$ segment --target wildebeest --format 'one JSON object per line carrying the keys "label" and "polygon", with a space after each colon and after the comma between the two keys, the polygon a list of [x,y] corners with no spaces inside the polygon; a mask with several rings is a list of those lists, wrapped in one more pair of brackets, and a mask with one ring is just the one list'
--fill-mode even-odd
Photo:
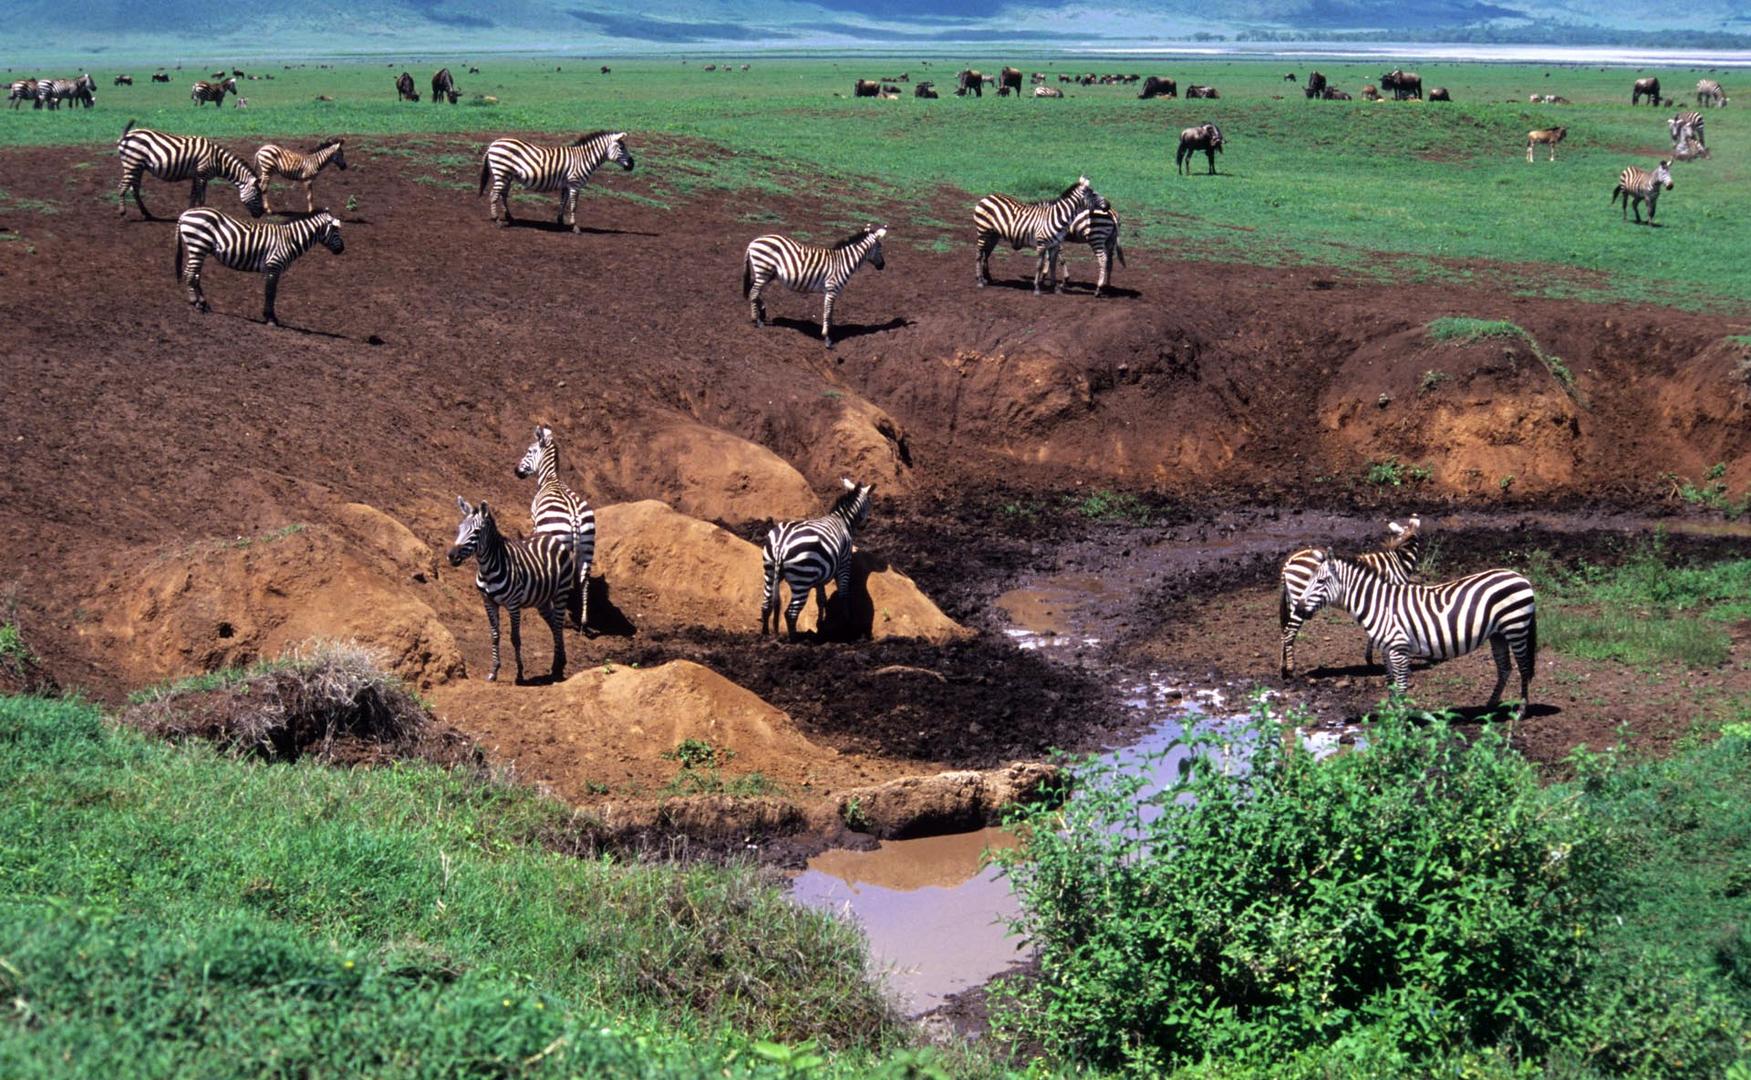
{"label": "wildebeest", "polygon": [[1006,90],[1015,93],[1019,98],[1021,90],[1023,73],[1018,69],[1011,67],[1003,67],[1000,72],[998,82],[1000,92]]}
{"label": "wildebeest", "polygon": [[171,79],[170,75],[165,72],[156,72],[151,77],[151,81],[157,83],[169,83]]}
{"label": "wildebeest", "polygon": [[1071,75],[1063,73],[1061,73],[1057,76],[1059,84],[1066,84],[1071,83],[1074,81]]}
{"label": "wildebeest", "polygon": [[1216,124],[1206,122],[1202,124],[1182,130],[1176,155],[1176,172],[1189,173],[1190,161],[1193,155],[1200,150],[1206,153],[1208,164],[1208,175],[1215,175],[1214,158],[1216,154],[1223,151],[1224,139]]}
{"label": "wildebeest", "polygon": [[1558,127],[1547,129],[1533,130],[1528,132],[1527,155],[1527,160],[1530,164],[1534,159],[1534,149],[1536,145],[1542,144],[1549,147],[1549,156],[1547,160],[1553,162],[1555,155],[1556,145],[1566,138],[1567,127]]}
{"label": "wildebeest", "polygon": [[406,100],[417,102],[421,99],[416,87],[414,80],[410,73],[404,71],[396,79],[397,101]]}
{"label": "wildebeest", "polygon": [[1217,99],[1219,95],[1216,89],[1212,86],[1193,84],[1187,87],[1184,95],[1187,100],[1194,99]]}
{"label": "wildebeest", "polygon": [[434,74],[431,81],[432,92],[434,103],[447,99],[451,105],[456,104],[459,94],[449,69],[444,67]]}
{"label": "wildebeest", "polygon": [[881,91],[881,83],[871,80],[859,79],[854,81],[854,97],[878,97]]}
{"label": "wildebeest", "polygon": [[1542,103],[1547,104],[1570,104],[1571,102],[1566,98],[1559,95],[1545,94],[1531,94],[1528,99],[1529,103],[1536,104]]}
{"label": "wildebeest", "polygon": [[977,97],[982,97],[982,90],[984,78],[978,70],[968,69],[957,73],[957,83],[956,96],[963,96],[970,91]]}
{"label": "wildebeest", "polygon": [[1288,72],[1283,75],[1283,81],[1294,82],[1298,81],[1296,73],[1292,72]]}
{"label": "wildebeest", "polygon": [[1178,90],[1176,80],[1154,76],[1150,76],[1144,81],[1139,94],[1139,99],[1150,99],[1158,97],[1178,98]]}
{"label": "wildebeest", "polygon": [[604,65],[600,67],[600,74],[606,75],[611,73],[611,67]]}
{"label": "wildebeest", "polygon": [[914,90],[915,98],[936,99],[940,96],[934,89],[934,83],[930,81],[921,81],[915,85]]}
{"label": "wildebeest", "polygon": [[1345,101],[1352,100],[1352,96],[1348,93],[1335,87],[1328,86],[1322,95],[1325,100],[1340,100]]}
{"label": "wildebeest", "polygon": [[1322,94],[1327,85],[1327,80],[1323,73],[1316,70],[1310,73],[1303,88],[1305,97],[1309,99],[1319,98]]}
{"label": "wildebeest", "polygon": [[480,74],[480,69],[475,66],[469,66],[467,70],[469,74]]}
{"label": "wildebeest", "polygon": [[1064,92],[1056,88],[1043,85],[1035,86],[1033,93],[1036,98],[1064,98]]}
{"label": "wildebeest", "polygon": [[1427,100],[1431,102],[1451,102],[1452,100],[1448,89],[1444,87],[1431,87],[1429,91]]}
{"label": "wildebeest", "polygon": [[114,77],[113,86],[132,86],[134,81],[131,75],[118,75]]}
{"label": "wildebeest", "polygon": [[1419,74],[1396,68],[1382,75],[1379,80],[1379,85],[1383,90],[1391,92],[1395,101],[1410,98],[1423,99],[1422,82]]}
{"label": "wildebeest", "polygon": [[1640,99],[1644,96],[1648,97],[1649,104],[1658,106],[1660,102],[1661,92],[1660,80],[1656,77],[1648,77],[1635,80],[1632,89],[1632,106],[1640,103]]}

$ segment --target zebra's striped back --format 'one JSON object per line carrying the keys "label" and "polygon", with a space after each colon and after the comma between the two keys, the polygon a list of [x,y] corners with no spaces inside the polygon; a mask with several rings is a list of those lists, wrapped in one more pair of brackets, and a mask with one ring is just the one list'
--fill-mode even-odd
{"label": "zebra's striped back", "polygon": [[575,232],[575,207],[579,190],[587,184],[590,175],[606,161],[612,159],[629,171],[634,168],[634,161],[626,145],[626,132],[598,131],[581,136],[569,146],[541,146],[511,138],[498,139],[489,145],[483,158],[479,194],[487,194],[490,188],[489,213],[494,220],[508,222],[510,218],[507,195],[513,181],[532,191],[563,191],[560,218],[563,224],[569,216]]}
{"label": "zebra's striped back", "polygon": [[596,521],[594,512],[586,500],[568,487],[561,479],[557,441],[551,427],[539,425],[535,428],[533,441],[516,467],[515,474],[520,478],[535,477],[537,482],[530,510],[534,535],[561,538],[570,546],[579,590],[580,628],[587,623],[587,585],[596,546]]}
{"label": "zebra's striped back", "polygon": [[764,585],[762,607],[762,633],[766,632],[769,619],[777,612],[780,581],[789,585],[791,598],[786,610],[787,625],[791,636],[810,589],[818,589],[821,620],[825,622],[825,583],[835,581],[841,593],[849,588],[855,532],[867,520],[873,486],[843,479],[844,492],[825,516],[805,520],[778,523],[768,532],[762,551]]}
{"label": "zebra's striped back", "polygon": [[246,222],[209,208],[197,208],[183,212],[178,219],[178,241],[198,277],[198,260],[215,257],[228,268],[248,272],[279,273],[317,242],[321,242],[337,255],[345,251],[339,220],[326,212],[283,224]]}
{"label": "zebra's striped back", "polygon": [[755,279],[775,280],[791,289],[802,293],[839,292],[866,258],[878,271],[885,266],[880,244],[887,229],[871,225],[833,246],[806,244],[781,235],[764,235],[753,240],[746,249],[744,264],[744,297],[748,296]]}
{"label": "zebra's striped back", "polygon": [[979,201],[975,208],[974,223],[982,248],[991,237],[997,242],[1010,244],[1013,249],[1055,247],[1061,244],[1066,231],[1078,212],[1091,209],[1098,204],[1099,198],[1085,176],[1055,199],[1026,203],[1001,193],[989,195]]}
{"label": "zebra's striped back", "polygon": [[130,190],[137,192],[141,175],[146,173],[165,181],[191,180],[196,186],[194,200],[201,201],[206,183],[221,176],[236,186],[240,200],[254,217],[263,214],[261,189],[256,171],[238,155],[215,142],[202,136],[181,136],[135,127],[130,120],[116,144],[122,167],[122,179],[118,194],[121,198]]}
{"label": "zebra's striped back", "polygon": [[1124,262],[1123,249],[1119,242],[1121,221],[1104,197],[1098,206],[1083,210],[1077,213],[1066,230],[1064,237],[1065,243],[1086,243],[1096,257],[1098,270],[1095,294],[1100,295],[1110,282],[1111,265],[1115,257],[1122,266]]}

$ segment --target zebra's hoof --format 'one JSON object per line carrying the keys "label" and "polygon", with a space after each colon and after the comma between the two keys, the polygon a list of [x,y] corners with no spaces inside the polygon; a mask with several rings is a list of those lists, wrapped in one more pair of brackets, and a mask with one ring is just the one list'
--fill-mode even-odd
{"label": "zebra's hoof", "polygon": [[488,673],[484,678],[484,681],[491,682],[495,682],[497,679],[497,671]]}
{"label": "zebra's hoof", "polygon": [[828,338],[824,338],[823,341],[825,349],[831,350],[835,347],[832,339]]}

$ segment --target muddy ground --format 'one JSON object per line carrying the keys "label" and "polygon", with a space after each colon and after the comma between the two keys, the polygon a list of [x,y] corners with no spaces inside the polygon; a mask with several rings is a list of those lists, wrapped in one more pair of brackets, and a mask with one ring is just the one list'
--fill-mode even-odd
{"label": "muddy ground", "polygon": [[[861,546],[905,572],[975,637],[957,642],[773,645],[741,631],[634,628],[573,645],[573,669],[694,660],[777,707],[807,746],[829,748],[838,765],[772,758],[775,779],[822,789],[1110,744],[1128,722],[1111,702],[1113,671],[1148,664],[1223,685],[1275,679],[1274,559],[1302,542],[1364,540],[1378,512],[1465,510],[1446,549],[1456,569],[1539,541],[1538,510],[1568,513],[1547,538],[1571,551],[1609,551],[1673,508],[1671,475],[1697,478],[1719,461],[1734,492],[1751,484],[1751,397],[1735,320],[1640,306],[1590,305],[1436,285],[1388,285],[1328,269],[1185,264],[1134,249],[1110,300],[1088,295],[1089,255],[1071,253],[1080,284],[1061,296],[1028,295],[1029,257],[998,254],[994,287],[974,288],[970,245],[923,221],[963,221],[972,198],[949,190],[925,207],[851,207],[763,193],[677,197],[663,185],[666,163],[710,152],[676,140],[637,140],[639,171],[600,176],[601,189],[669,204],[595,194],[581,203],[582,236],[550,228],[551,199],[517,201],[518,227],[492,226],[469,173],[435,157],[478,154],[480,140],[349,141],[350,171],[318,180],[319,197],[345,209],[346,255],[307,254],[281,284],[279,330],[260,323],[261,280],[209,266],[210,315],[191,314],[174,282],[172,225],[114,213],[114,154],[98,148],[0,152],[0,187],[51,209],[0,209],[0,353],[4,353],[0,565],[20,621],[56,679],[113,703],[133,687],[113,636],[94,633],[140,579],[201,550],[341,521],[337,507],[362,503],[410,529],[417,563],[449,544],[456,494],[489,499],[520,523],[529,492],[511,471],[538,420],[563,432],[569,478],[598,505],[655,498],[754,538],[770,517],[799,513],[848,473],[878,483],[877,511]],[[826,239],[842,217],[888,222],[887,271],[861,271],[840,307],[842,343],[829,354],[813,336],[819,298],[769,296],[775,327],[752,328],[738,288],[743,245],[778,220]],[[1098,578],[1102,646],[1063,662],[1013,647],[1000,595],[1067,574]],[[550,785],[597,730],[517,733],[531,698],[506,685],[488,693],[433,691],[443,718],[465,732],[508,740],[527,776]],[[385,604],[415,594],[457,644],[458,662],[430,678],[451,688],[487,669],[487,639],[470,575],[433,563],[382,594]],[[1551,677],[1557,712],[1535,717],[1527,747],[1546,761],[1602,729],[1660,708],[1629,686],[1567,688]],[[1321,714],[1342,720],[1379,696],[1354,665],[1355,636],[1328,613],[1302,637]],[[1520,341],[1435,344],[1422,327],[1445,314],[1513,319],[1574,374],[1571,391]],[[580,801],[650,790],[675,767],[650,761],[605,794],[574,776],[564,793]],[[1078,509],[1090,491],[1137,491],[1121,512],[1148,525],[1102,525]],[[1405,488],[1368,483],[1367,465],[1390,457],[1428,469]],[[281,571],[261,600],[295,605],[317,570]],[[147,180],[147,205],[167,214],[183,205],[183,189]],[[170,659],[194,669],[221,653],[185,641]],[[328,573],[321,595],[342,598],[354,583]],[[545,633],[531,632],[532,667],[546,665]],[[235,213],[233,193],[215,185],[212,204]]]}

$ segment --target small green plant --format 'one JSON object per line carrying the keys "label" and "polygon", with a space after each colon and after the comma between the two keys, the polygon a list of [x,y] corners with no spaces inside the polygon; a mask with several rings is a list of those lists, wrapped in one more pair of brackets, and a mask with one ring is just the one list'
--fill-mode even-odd
{"label": "small green plant", "polygon": [[719,767],[728,763],[735,755],[733,749],[716,747],[707,740],[688,737],[669,750],[660,755],[663,759],[678,762],[683,769]]}
{"label": "small green plant", "polygon": [[0,663],[10,665],[34,662],[34,655],[24,641],[17,625],[11,622],[0,623]]}
{"label": "small green plant", "polygon": [[1153,515],[1151,508],[1136,495],[1126,492],[1119,492],[1109,489],[1097,489],[1080,498],[1071,497],[1070,502],[1071,509],[1082,516],[1095,521],[1122,522],[1141,525],[1148,524]]}
{"label": "small green plant", "polygon": [[867,831],[872,824],[865,807],[859,797],[853,796],[845,802],[842,811],[842,819],[848,828],[858,831]]}
{"label": "small green plant", "polygon": [[352,213],[356,213],[360,206],[360,201],[357,196],[353,194],[349,194],[344,205],[347,212]]}
{"label": "small green plant", "polygon": [[1451,377],[1446,371],[1431,369],[1425,372],[1419,385],[1419,392],[1425,394],[1433,392],[1446,382],[1450,381]]}
{"label": "small green plant", "polygon": [[1511,473],[1502,476],[1498,482],[1498,486],[1503,495],[1508,494],[1516,481],[1516,476]]}
{"label": "small green plant", "polygon": [[1367,483],[1381,487],[1387,486],[1396,487],[1402,486],[1407,482],[1415,484],[1425,483],[1432,478],[1432,471],[1428,466],[1403,464],[1395,456],[1372,462],[1366,467],[1365,478]]}

